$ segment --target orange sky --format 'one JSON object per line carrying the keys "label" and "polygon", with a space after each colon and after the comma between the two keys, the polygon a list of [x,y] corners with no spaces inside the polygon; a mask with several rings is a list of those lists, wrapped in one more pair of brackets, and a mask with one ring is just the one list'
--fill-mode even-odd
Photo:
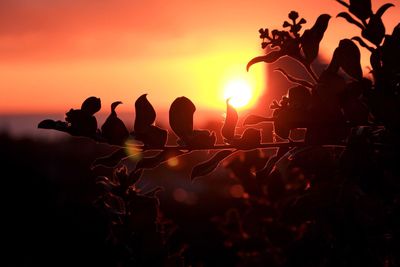
{"label": "orange sky", "polygon": [[[205,0],[199,1],[177,0],[78,0],[0,0],[0,113],[61,112],[76,107],[88,96],[94,95],[102,98],[103,110],[107,111],[112,101],[120,100],[125,103],[120,110],[132,110],[135,99],[143,93],[149,93],[148,97],[155,107],[166,108],[176,97],[184,95],[192,99],[198,108],[225,108],[222,92],[223,85],[232,78],[241,77],[252,79],[259,94],[264,89],[265,81],[263,75],[265,66],[261,64],[254,66],[250,73],[246,73],[245,66],[249,59],[262,53],[258,31],[259,27],[280,28],[289,11],[296,10],[309,21],[305,28],[311,27],[319,13],[335,15],[344,9],[333,0],[290,0],[281,1]],[[321,47],[328,59],[341,38],[349,38],[358,33],[356,27],[345,23],[343,19],[332,18]],[[388,10],[384,17],[388,32],[400,21],[400,4],[398,0],[392,0],[396,7]],[[373,1],[374,11],[386,1]],[[364,58],[363,64],[367,64],[368,60]]]}

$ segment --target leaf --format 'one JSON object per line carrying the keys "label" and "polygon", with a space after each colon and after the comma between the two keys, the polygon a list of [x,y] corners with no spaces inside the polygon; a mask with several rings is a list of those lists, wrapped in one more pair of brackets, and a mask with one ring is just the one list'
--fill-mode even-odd
{"label": "leaf", "polygon": [[375,49],[374,48],[367,45],[364,41],[364,40],[357,36],[350,39],[356,41],[361,45],[359,46],[361,46],[367,49],[371,52],[373,52]]}
{"label": "leaf", "polygon": [[101,128],[101,132],[102,136],[106,139],[109,144],[122,146],[125,142],[129,136],[129,133],[124,123],[121,119],[119,119],[115,110],[118,105],[123,103],[120,101],[118,101],[111,104],[111,114],[109,115],[104,123]]}
{"label": "leaf", "polygon": [[222,150],[213,155],[213,157],[208,160],[197,165],[192,169],[191,176],[191,180],[193,181],[196,177],[203,176],[204,176],[210,173],[217,168],[217,167],[221,161],[233,153],[235,151],[229,150]]}
{"label": "leaf", "polygon": [[341,17],[347,20],[348,22],[357,26],[361,29],[363,30],[364,28],[364,26],[359,22],[354,19],[349,13],[345,12],[342,12],[338,14],[337,17]]}
{"label": "leaf", "polygon": [[38,128],[43,129],[52,129],[64,132],[69,132],[68,125],[66,122],[50,120],[51,119],[47,119],[42,121],[38,124]]}
{"label": "leaf", "polygon": [[274,126],[274,130],[275,134],[284,139],[288,139],[289,137],[291,127],[289,124],[291,123],[289,123],[291,115],[289,111],[286,109],[281,109],[275,119]]}
{"label": "leaf", "polygon": [[360,62],[360,51],[356,44],[352,41],[348,39],[344,39],[339,42],[339,46],[335,49],[333,57],[331,62],[337,62],[338,66],[340,66],[343,70],[345,72],[350,76],[358,80],[362,79],[362,70]]}
{"label": "leaf", "polygon": [[313,62],[318,55],[319,49],[319,45],[323,37],[328,25],[331,16],[327,14],[321,14],[317,19],[314,25],[311,29],[305,31],[301,38],[302,49],[306,58],[309,63]]}
{"label": "leaf", "polygon": [[169,122],[172,129],[179,138],[186,142],[191,134],[193,133],[193,115],[196,109],[195,105],[193,104],[191,100],[185,97],[179,97],[172,103],[169,112]]}
{"label": "leaf", "polygon": [[135,105],[135,111],[136,115],[134,125],[134,131],[137,132],[145,132],[155,121],[156,117],[156,113],[153,107],[149,101],[147,99],[147,94],[143,94],[136,100]]}
{"label": "leaf", "polygon": [[266,122],[270,122],[275,120],[273,118],[269,118],[256,115],[250,115],[248,116],[247,116],[243,123],[243,126],[250,125],[259,124],[257,123]]}
{"label": "leaf", "polygon": [[91,166],[92,169],[100,165],[102,166],[109,167],[114,167],[120,163],[120,161],[128,157],[125,148],[119,148],[110,154],[104,157],[102,157],[95,159]]}
{"label": "leaf", "polygon": [[349,4],[344,1],[340,0],[336,0],[337,2],[341,4],[347,8],[351,7],[349,5]]}
{"label": "leaf", "polygon": [[142,176],[143,172],[143,169],[140,169],[132,171],[129,175],[128,180],[129,185],[134,185],[139,181]]}
{"label": "leaf", "polygon": [[261,141],[261,131],[258,129],[251,128],[247,128],[244,132],[240,138],[232,140],[231,144],[235,145],[236,146],[241,149],[247,150],[256,148],[260,145]]}
{"label": "leaf", "polygon": [[390,3],[389,3],[382,5],[378,10],[375,15],[376,16],[380,18],[383,16],[383,15],[387,10],[388,9],[391,7],[394,7],[394,4]]}
{"label": "leaf", "polygon": [[339,46],[342,50],[343,55],[342,56],[340,65],[343,70],[349,75],[354,78],[358,80],[362,80],[362,70],[360,62],[361,57],[359,48],[352,41],[348,39],[345,39],[340,41]]}
{"label": "leaf", "polygon": [[400,23],[395,27],[394,28],[392,34],[385,37],[385,40],[382,46],[381,52],[383,53],[381,55],[382,63],[384,65],[385,69],[389,69],[394,73],[400,73],[400,48],[399,50],[400,42]]}
{"label": "leaf", "polygon": [[273,51],[267,54],[267,55],[256,57],[250,60],[247,65],[246,68],[248,72],[249,70],[249,68],[253,65],[260,62],[272,63],[279,59],[280,57],[284,56],[284,53],[280,50],[278,51]]}
{"label": "leaf", "polygon": [[287,73],[286,71],[281,68],[278,68],[273,71],[278,71],[284,75],[288,81],[301,85],[305,87],[307,87],[311,89],[315,86],[314,85],[310,83],[305,80],[296,78]]}
{"label": "leaf", "polygon": [[373,14],[372,11],[371,0],[350,0],[350,4],[349,11],[357,17],[362,20],[365,20],[369,18]]}
{"label": "leaf", "polygon": [[238,115],[237,112],[232,105],[229,104],[229,100],[231,99],[226,99],[227,109],[225,121],[221,131],[222,135],[225,139],[230,140],[234,138],[235,132],[236,127],[238,119]]}
{"label": "leaf", "polygon": [[88,98],[82,103],[81,108],[81,110],[88,114],[89,115],[93,115],[101,109],[101,102],[100,98],[97,98],[93,96]]}
{"label": "leaf", "polygon": [[301,110],[306,111],[304,110],[308,110],[310,106],[312,101],[312,97],[309,89],[305,87],[300,85],[301,86],[295,86],[290,88],[288,92],[289,104],[290,108],[291,108],[297,111],[297,113]]}
{"label": "leaf", "polygon": [[362,36],[367,39],[373,43],[377,46],[379,46],[383,39],[385,35],[385,27],[381,18],[383,14],[387,11],[387,9],[394,6],[393,4],[389,3],[387,3],[380,7],[376,13],[370,19],[366,28],[362,32]]}
{"label": "leaf", "polygon": [[135,170],[144,169],[151,169],[156,167],[162,163],[172,158],[185,154],[185,152],[178,150],[164,150],[157,155],[153,157],[146,157],[141,159],[137,164]]}
{"label": "leaf", "polygon": [[92,115],[82,110],[77,109],[79,110],[69,109],[71,110],[66,113],[66,120],[69,124],[68,128],[68,132],[72,135],[77,136],[84,136],[92,138],[95,138],[97,134],[97,122],[96,118]]}
{"label": "leaf", "polygon": [[135,139],[136,139],[142,142],[147,146],[153,148],[161,148],[165,146],[167,139],[168,132],[167,131],[156,126],[151,125],[145,132],[136,132],[132,133]]}
{"label": "leaf", "polygon": [[370,59],[370,63],[373,69],[373,70],[377,71],[378,70],[382,67],[381,59],[380,55],[379,50],[374,50],[371,54]]}
{"label": "leaf", "polygon": [[194,130],[192,134],[184,145],[186,145],[191,149],[207,148],[214,145],[216,140],[216,136],[214,131],[210,132],[209,130]]}
{"label": "leaf", "polygon": [[377,46],[379,46],[383,39],[385,35],[385,28],[382,20],[381,17],[375,15],[370,18],[370,19],[367,26],[362,32],[362,37],[363,37],[371,42]]}

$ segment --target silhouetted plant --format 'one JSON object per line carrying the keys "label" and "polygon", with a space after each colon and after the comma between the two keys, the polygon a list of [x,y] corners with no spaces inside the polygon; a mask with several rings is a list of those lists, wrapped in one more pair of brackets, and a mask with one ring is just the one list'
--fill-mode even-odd
{"label": "silhouetted plant", "polygon": [[[111,104],[111,113],[99,130],[94,115],[100,108],[100,99],[93,97],[86,99],[80,109],[67,111],[65,121],[43,120],[38,128],[59,130],[75,136],[83,136],[119,147],[112,154],[94,161],[92,168],[101,165],[115,169],[112,176],[99,176],[98,183],[104,189],[95,204],[110,217],[110,241],[125,252],[124,264],[135,263],[144,266],[165,265],[167,255],[158,223],[158,202],[153,192],[144,195],[135,187],[145,169],[152,169],[172,158],[186,155],[196,150],[218,150],[209,159],[192,168],[191,180],[212,173],[222,161],[228,162],[227,167],[243,185],[238,191],[242,201],[241,206],[214,220],[225,240],[225,248],[238,256],[239,266],[372,266],[397,266],[400,260],[395,252],[399,249],[400,187],[397,155],[400,125],[400,24],[396,26],[391,35],[387,35],[381,17],[392,4],[386,4],[373,13],[370,0],[347,2],[337,0],[351,12],[337,15],[362,29],[361,36],[340,41],[328,66],[319,75],[312,69],[312,62],[318,57],[319,47],[331,17],[326,14],[319,16],[311,28],[301,32],[306,22],[296,11],[290,12],[282,30],[260,29],[261,47],[269,49],[266,55],[255,57],[247,63],[247,71],[254,64],[262,62],[272,63],[285,56],[299,62],[312,78],[307,80],[291,75],[283,69],[277,69],[294,85],[280,101],[274,100],[270,107],[274,111],[271,118],[260,115],[251,115],[244,119],[244,126],[273,122],[275,135],[287,141],[264,143],[259,128],[246,128],[241,136],[237,134],[238,112],[226,100],[226,117],[221,132],[224,144],[216,144],[216,131],[194,129],[193,117],[196,107],[187,97],[179,97],[171,105],[169,112],[169,125],[178,138],[176,146],[167,145],[167,130],[155,126],[156,112],[144,94],[135,101],[135,120],[131,133],[114,110],[121,102]],[[363,77],[360,61],[360,51],[356,43],[370,51],[373,81]],[[136,153],[142,155],[132,170],[124,166],[116,168],[126,157],[133,157]],[[265,148],[278,148],[276,155],[259,161],[260,155],[250,153]],[[306,129],[304,141],[295,142],[290,139],[291,131],[298,128]],[[228,158],[244,150],[244,161],[238,162]],[[151,156],[143,157],[150,150]]]}

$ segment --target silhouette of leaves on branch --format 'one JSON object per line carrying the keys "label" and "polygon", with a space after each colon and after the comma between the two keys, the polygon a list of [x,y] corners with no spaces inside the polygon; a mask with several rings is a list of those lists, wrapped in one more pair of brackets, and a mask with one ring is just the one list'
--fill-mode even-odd
{"label": "silhouette of leaves on branch", "polygon": [[184,146],[186,146],[192,149],[210,146],[214,146],[216,139],[215,133],[207,130],[194,130],[193,125],[193,116],[196,109],[195,105],[186,97],[179,97],[172,103],[169,112],[169,119],[170,125],[175,134],[179,137],[178,144]]}
{"label": "silhouette of leaves on branch", "polygon": [[142,142],[145,146],[150,147],[163,147],[167,140],[167,131],[158,127],[154,125],[156,117],[156,113],[153,107],[146,97],[148,95],[144,94],[136,100],[135,104],[135,108],[136,116],[134,124],[134,131],[132,134],[136,139]]}
{"label": "silhouette of leaves on branch", "polygon": [[[374,14],[371,8],[371,1],[363,1],[359,3],[356,1],[350,1],[350,5],[343,1],[337,1],[347,8],[351,14],[344,12],[339,13],[338,16],[344,18],[349,22],[359,27],[361,31],[361,36],[356,36],[352,38],[362,47],[367,49],[371,53],[370,60],[374,81],[373,85],[365,90],[363,94],[366,103],[375,121],[384,124],[387,129],[394,133],[398,133],[400,130],[400,56],[399,48],[400,44],[400,24],[394,27],[391,35],[387,34],[382,18],[383,15],[389,8],[395,6],[390,3],[382,5]],[[352,17],[351,13],[357,17]],[[373,44],[372,47],[368,42]]]}
{"label": "silhouette of leaves on branch", "polygon": [[[339,144],[344,142],[351,127],[360,124],[369,125],[369,111],[365,97],[371,89],[372,84],[364,81],[360,60],[360,51],[356,44],[350,39],[344,39],[340,41],[327,68],[319,75],[315,74],[310,64],[318,57],[319,45],[327,28],[331,16],[324,14],[318,17],[313,27],[307,30],[300,36],[299,32],[302,27],[298,26],[296,33],[284,31],[280,35],[285,37],[278,42],[269,35],[269,29],[260,30],[262,40],[271,39],[267,44],[273,48],[278,46],[281,50],[270,52],[264,56],[254,58],[247,64],[248,68],[256,63],[262,62],[271,63],[276,60],[269,60],[278,53],[282,56],[287,56],[301,63],[313,79],[312,83],[287,73],[284,69],[276,69],[286,77],[288,81],[297,85],[288,90],[288,94],[279,101],[275,100],[269,107],[274,110],[272,118],[265,118],[259,115],[252,115],[244,123],[251,124],[270,120],[274,122],[274,132],[283,139],[289,139],[291,130],[298,128],[307,128],[305,142],[309,144]],[[289,16],[293,18],[298,18],[295,13],[291,12]],[[356,95],[354,95],[354,88],[359,88]],[[348,77],[343,76],[342,72],[346,73]],[[291,51],[287,50],[290,45]],[[284,27],[289,24],[285,22]],[[280,31],[274,29],[275,33]]]}
{"label": "silhouette of leaves on branch", "polygon": [[319,45],[323,37],[328,25],[331,15],[323,14],[318,17],[312,28],[305,30],[301,36],[299,32],[302,28],[302,25],[307,22],[303,19],[297,20],[299,16],[297,12],[291,11],[288,16],[292,23],[285,21],[283,25],[284,28],[289,27],[290,31],[282,30],[272,30],[270,35],[269,29],[261,29],[259,30],[262,41],[262,48],[270,47],[271,49],[278,48],[278,50],[274,50],[263,56],[256,57],[249,61],[247,65],[247,71],[253,65],[260,62],[272,63],[276,61],[281,57],[288,56],[300,62],[307,70],[315,82],[318,78],[311,68],[310,65],[317,57],[319,49]]}
{"label": "silhouette of leaves on branch", "polygon": [[[292,85],[281,98],[273,101],[269,108],[273,111],[271,117],[261,114],[250,114],[243,121],[243,133],[238,132],[239,114],[227,99],[225,120],[219,134],[223,137],[223,144],[217,144],[216,132],[206,129],[195,129],[194,114],[197,108],[191,100],[183,96],[175,99],[169,108],[169,124],[177,139],[177,145],[167,145],[168,131],[155,125],[156,111],[144,93],[135,102],[135,117],[132,131],[126,128],[125,123],[117,116],[116,107],[122,103],[118,101],[111,104],[111,113],[99,129],[95,115],[101,108],[100,99],[92,96],[83,101],[80,109],[69,109],[63,121],[45,120],[39,123],[38,128],[57,130],[117,147],[111,154],[94,160],[92,167],[114,168],[112,173],[102,174],[96,180],[101,193],[95,204],[108,216],[110,223],[110,243],[127,250],[136,263],[117,266],[164,266],[159,262],[167,253],[161,249],[163,245],[159,230],[157,188],[146,193],[139,191],[138,184],[144,171],[197,150],[216,150],[212,156],[192,168],[190,177],[192,181],[215,171],[222,162],[230,160],[240,150],[255,152],[265,148],[278,148],[276,154],[256,162],[258,155],[225,164],[242,184],[229,192],[244,203],[240,203],[242,214],[231,212],[223,224],[224,234],[228,237],[230,224],[236,224],[238,230],[222,243],[242,256],[263,257],[262,251],[268,251],[268,258],[278,255],[271,266],[347,265],[367,266],[368,261],[358,260],[365,256],[363,250],[356,250],[354,258],[348,251],[357,242],[365,243],[364,232],[378,245],[356,244],[368,248],[385,244],[385,249],[377,251],[378,257],[367,255],[366,257],[385,259],[385,266],[391,263],[386,259],[395,258],[386,238],[399,230],[391,222],[397,222],[399,206],[398,181],[398,153],[400,126],[400,23],[388,35],[381,17],[393,4],[384,4],[374,14],[370,0],[348,2],[336,0],[349,10],[337,15],[360,28],[360,36],[346,37],[340,41],[327,67],[317,75],[310,65],[318,58],[319,47],[331,18],[327,13],[319,16],[312,27],[301,32],[306,22],[296,11],[290,12],[282,30],[260,29],[261,47],[268,48],[267,54],[253,58],[247,63],[247,71],[254,63],[272,63],[285,56],[300,62],[312,79],[298,77],[281,68],[277,69]],[[272,123],[275,135],[287,142],[262,143],[260,124]],[[372,80],[363,77],[358,45],[370,52]],[[291,139],[292,130],[305,129],[304,140],[296,142]],[[129,157],[135,158],[135,165],[131,171],[122,162]],[[152,240],[137,244],[132,242],[132,236],[138,240]],[[266,210],[270,212],[268,216],[262,215]],[[260,249],[252,251],[253,244]],[[360,227],[362,232],[353,235]]]}

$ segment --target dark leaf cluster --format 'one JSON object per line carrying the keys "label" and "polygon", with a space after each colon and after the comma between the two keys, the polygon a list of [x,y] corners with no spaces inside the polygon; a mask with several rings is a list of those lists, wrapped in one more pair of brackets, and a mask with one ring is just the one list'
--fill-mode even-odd
{"label": "dark leaf cluster", "polygon": [[[362,35],[340,41],[327,67],[319,75],[314,72],[312,64],[318,56],[320,44],[331,17],[326,14],[320,15],[312,27],[301,32],[306,21],[295,10],[288,14],[289,21],[284,21],[282,30],[259,29],[262,48],[267,48],[267,54],[251,59],[247,65],[247,71],[253,64],[261,62],[272,63],[283,57],[289,57],[299,62],[312,79],[307,80],[292,75],[283,69],[275,69],[294,84],[280,100],[274,100],[270,107],[273,117],[253,114],[244,119],[245,128],[242,134],[237,134],[239,115],[228,99],[226,103],[226,117],[220,132],[194,128],[196,105],[186,97],[177,97],[169,108],[169,126],[178,139],[175,146],[167,146],[168,131],[155,125],[156,112],[144,93],[136,100],[134,127],[130,132],[115,111],[120,102],[112,102],[110,115],[99,129],[95,115],[101,108],[100,98],[92,97],[87,98],[79,109],[72,109],[66,113],[65,121],[43,120],[38,127],[66,132],[74,136],[82,136],[118,147],[112,154],[95,160],[93,167],[113,168],[112,174],[98,176],[97,182],[100,192],[96,205],[108,216],[111,227],[110,242],[125,249],[127,262],[141,266],[160,266],[167,253],[163,247],[159,219],[158,188],[145,194],[136,187],[144,170],[155,168],[171,159],[199,150],[217,150],[210,158],[192,168],[191,180],[210,174],[223,162],[240,184],[230,193],[238,198],[240,205],[214,220],[224,239],[224,248],[234,254],[244,266],[397,266],[400,262],[397,252],[399,248],[400,189],[397,152],[399,148],[400,118],[400,25],[396,26],[391,35],[387,34],[381,17],[393,4],[385,4],[374,13],[369,0],[347,2],[336,0],[349,10],[337,15],[360,28]],[[372,79],[363,78],[360,51],[357,44],[371,52]],[[273,123],[274,134],[283,142],[263,143],[260,124]],[[278,147],[276,154],[260,160],[260,149]],[[304,129],[304,141],[294,142],[290,136],[295,129]],[[129,170],[121,161],[140,154],[133,169]],[[240,151],[247,151],[239,161],[234,156]],[[216,144],[218,133],[223,137],[223,144]]]}

